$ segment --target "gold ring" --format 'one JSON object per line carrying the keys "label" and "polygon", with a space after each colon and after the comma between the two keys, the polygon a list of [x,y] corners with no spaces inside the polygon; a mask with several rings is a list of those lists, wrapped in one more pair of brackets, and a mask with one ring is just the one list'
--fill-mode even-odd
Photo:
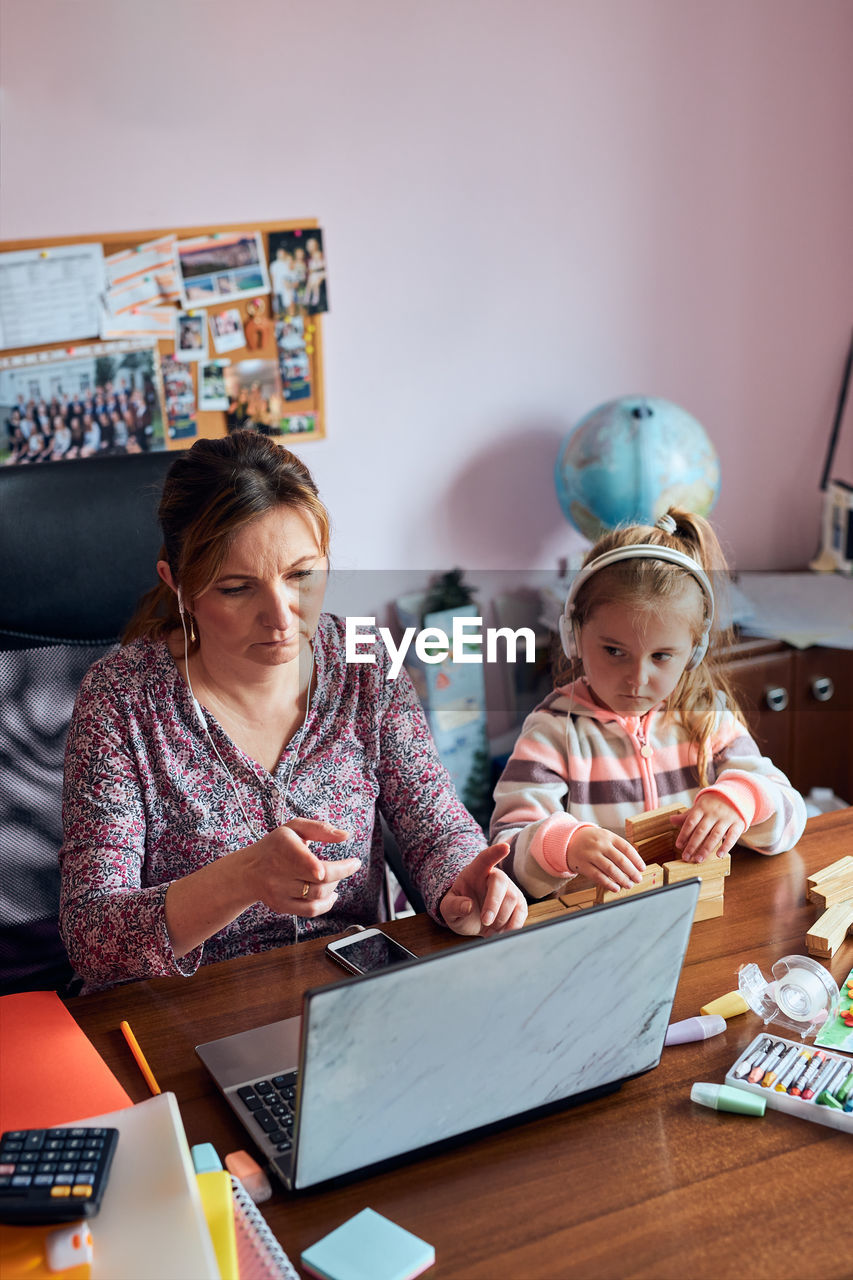
{"label": "gold ring", "polygon": [[307,899],[310,889],[309,882],[304,882],[303,885],[301,896],[302,899]]}

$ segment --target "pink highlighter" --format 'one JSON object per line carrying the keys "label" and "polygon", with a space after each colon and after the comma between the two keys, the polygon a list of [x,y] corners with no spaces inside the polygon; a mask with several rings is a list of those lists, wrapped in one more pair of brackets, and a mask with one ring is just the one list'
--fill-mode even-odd
{"label": "pink highlighter", "polygon": [[694,1017],[670,1024],[666,1033],[664,1044],[668,1046],[707,1039],[724,1031],[727,1025],[725,1020],[719,1013]]}

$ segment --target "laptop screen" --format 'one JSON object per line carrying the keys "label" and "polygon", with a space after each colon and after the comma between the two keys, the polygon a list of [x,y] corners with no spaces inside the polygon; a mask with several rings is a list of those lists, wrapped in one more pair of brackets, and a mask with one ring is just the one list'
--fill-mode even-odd
{"label": "laptop screen", "polygon": [[659,1059],[698,897],[698,882],[687,881],[501,936],[455,948],[394,969],[307,992],[303,1027],[301,1096],[294,1186],[302,1188],[617,1082],[655,1066]]}

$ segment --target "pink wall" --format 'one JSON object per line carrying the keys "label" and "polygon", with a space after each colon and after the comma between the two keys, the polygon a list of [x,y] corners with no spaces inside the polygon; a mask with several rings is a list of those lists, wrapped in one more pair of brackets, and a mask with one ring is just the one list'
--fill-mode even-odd
{"label": "pink wall", "polygon": [[[661,395],[684,405],[708,428],[722,459],[723,490],[715,521],[740,568],[802,565],[815,550],[819,522],[818,477],[850,330],[853,79],[853,5],[841,0],[436,0],[402,5],[391,0],[325,0],[299,5],[273,0],[0,0],[3,98],[1,234],[7,238],[224,221],[319,216],[326,231],[333,311],[326,324],[328,441],[301,447],[334,513],[338,565],[369,568],[544,567],[580,544],[559,515],[550,472],[561,435],[598,402],[629,391]],[[853,482],[853,413],[849,409],[837,474]]]}

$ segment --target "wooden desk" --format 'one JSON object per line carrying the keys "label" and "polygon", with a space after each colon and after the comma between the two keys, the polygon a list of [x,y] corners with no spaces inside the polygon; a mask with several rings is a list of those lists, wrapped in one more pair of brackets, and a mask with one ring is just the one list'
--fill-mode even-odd
{"label": "wooden desk", "polygon": [[[705,1042],[665,1050],[661,1066],[609,1097],[335,1190],[292,1196],[279,1189],[263,1211],[295,1264],[302,1249],[367,1205],[434,1244],[438,1263],[429,1275],[487,1280],[628,1277],[678,1278],[850,1277],[851,1258],[847,1220],[853,1183],[853,1144],[847,1135],[770,1110],[762,1120],[717,1113],[690,1103],[689,1086],[696,1080],[722,1081],[726,1070],[762,1026],[752,1013],[732,1019],[725,1034]],[[194,1044],[299,1012],[302,989],[341,978],[319,941],[203,968],[193,979],[159,979],[68,1002],[71,1010],[135,1101],[148,1094],[117,1027],[128,1017],[162,1087],[176,1092],[190,1143],[212,1141],[221,1155],[248,1143],[193,1052]],[[766,974],[781,955],[805,952],[804,936],[818,913],[805,899],[805,875],[853,849],[853,809],[812,820],[797,850],[771,859],[738,850],[726,891],[724,917],[695,925],[673,1012],[676,1019],[696,1014],[702,1004],[735,988],[738,963],[755,960]],[[453,938],[422,916],[392,923],[388,930],[420,954],[453,943]],[[829,967],[839,983],[853,966],[853,941],[847,940]],[[347,1116],[330,1114],[330,1123],[346,1125]]]}

